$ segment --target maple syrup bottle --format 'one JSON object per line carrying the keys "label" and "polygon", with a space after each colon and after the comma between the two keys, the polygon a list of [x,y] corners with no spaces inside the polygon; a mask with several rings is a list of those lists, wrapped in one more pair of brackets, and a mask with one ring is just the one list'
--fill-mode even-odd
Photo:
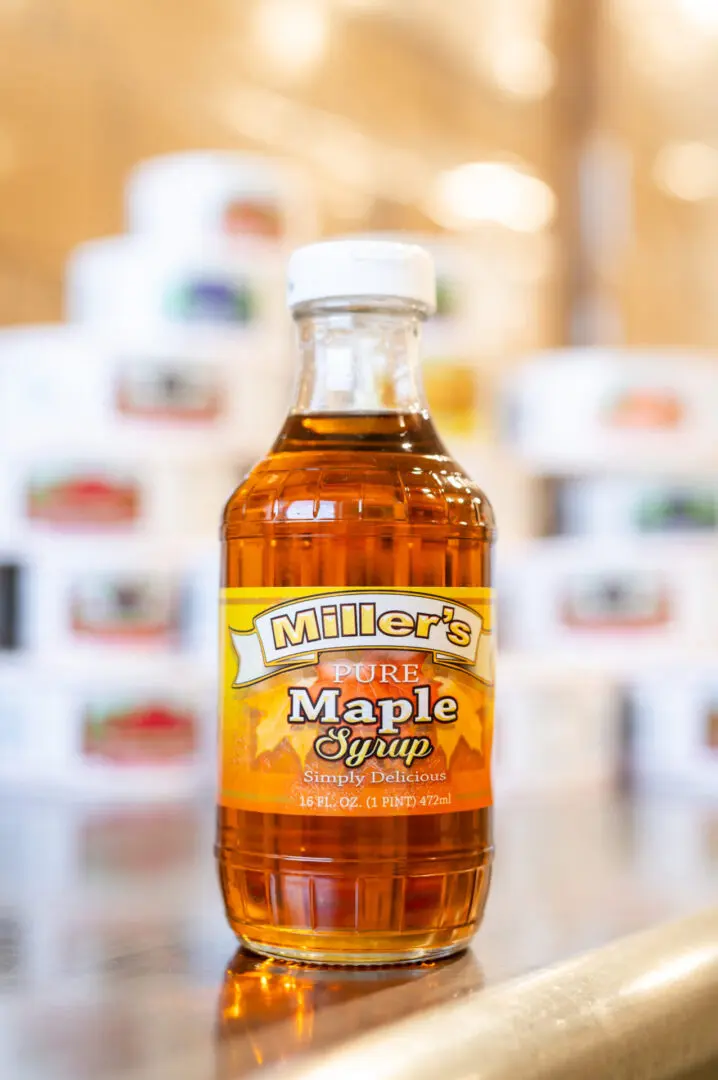
{"label": "maple syrup bottle", "polygon": [[224,512],[221,614],[221,701],[217,855],[228,920],[238,936],[259,954],[321,963],[366,964],[404,962],[450,955],[466,946],[481,920],[488,892],[492,857],[491,780],[493,669],[491,566],[494,519],[486,496],[447,454],[428,415],[420,378],[420,323],[435,307],[434,271],[429,255],[417,246],[357,239],[311,245],[294,253],[289,266],[289,301],[297,326],[300,367],[295,404],[271,451],[231,497]]}

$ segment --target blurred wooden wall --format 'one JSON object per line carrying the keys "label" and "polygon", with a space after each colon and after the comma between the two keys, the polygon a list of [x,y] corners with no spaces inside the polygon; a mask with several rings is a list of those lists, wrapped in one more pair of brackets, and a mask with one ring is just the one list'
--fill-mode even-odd
{"label": "blurred wooden wall", "polygon": [[[272,108],[294,110],[289,125],[296,135],[291,153],[308,151],[323,198],[324,230],[355,228],[434,228],[421,206],[423,177],[455,164],[497,154],[517,157],[554,185],[564,182],[555,97],[531,104],[496,95],[478,74],[464,20],[471,0],[455,0],[455,5],[407,4],[361,6],[332,3],[332,37],[325,58],[312,77],[293,81],[266,69],[254,50],[250,31],[258,0],[4,0],[0,4],[0,323],[56,319],[61,313],[63,263],[71,247],[84,239],[123,230],[122,185],[129,167],[144,157],[185,148],[222,146],[281,151],[282,132],[274,127]],[[356,132],[366,133],[383,168],[380,189],[366,202],[342,191],[342,171],[351,173],[351,149]],[[558,309],[549,318],[553,338],[562,334]],[[322,139],[327,142],[325,172],[317,163]],[[268,122],[255,114],[254,102],[267,107]]]}
{"label": "blurred wooden wall", "polygon": [[[435,229],[423,205],[430,180],[438,171],[462,162],[497,157],[523,161],[558,194],[554,275],[543,302],[541,341],[607,341],[718,347],[718,305],[715,300],[718,217],[718,13],[710,18],[710,5],[664,0],[458,0],[441,5],[429,0],[324,0],[330,19],[330,41],[320,64],[304,75],[268,65],[256,48],[253,32],[260,0],[0,0],[0,323],[55,319],[61,314],[63,262],[74,243],[123,229],[123,178],[134,163],[153,154],[193,147],[245,147],[299,157],[311,169],[320,197],[325,232],[353,229]],[[508,20],[542,6],[553,11],[546,36],[558,71],[552,92],[534,102],[498,92],[478,63],[490,19]],[[678,196],[656,177],[662,152],[686,142],[703,146],[717,178],[698,198]],[[375,177],[363,191],[352,174],[366,168],[355,155],[366,148]]]}

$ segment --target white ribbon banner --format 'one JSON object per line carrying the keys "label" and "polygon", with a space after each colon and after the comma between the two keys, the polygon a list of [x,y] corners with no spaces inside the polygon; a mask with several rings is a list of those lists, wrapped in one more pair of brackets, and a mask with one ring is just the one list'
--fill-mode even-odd
{"label": "white ribbon banner", "polygon": [[419,594],[362,590],[309,597],[279,605],[255,617],[253,630],[244,632],[229,629],[239,667],[233,685],[245,686],[282,670],[316,662],[320,653],[364,649],[403,649],[433,653],[437,661],[468,670],[487,683],[493,682],[493,653],[490,633],[483,630],[483,619],[476,611],[453,599]]}

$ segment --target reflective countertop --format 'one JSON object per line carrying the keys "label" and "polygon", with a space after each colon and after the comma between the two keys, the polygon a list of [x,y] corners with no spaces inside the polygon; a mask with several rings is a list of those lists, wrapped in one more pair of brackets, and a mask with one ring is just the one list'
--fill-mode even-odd
{"label": "reflective countertop", "polygon": [[699,910],[718,898],[718,804],[654,796],[629,797],[594,793],[511,802],[497,807],[495,876],[485,922],[471,950],[447,962],[396,969],[325,969],[275,963],[242,953],[224,921],[212,857],[213,817],[211,805],[101,806],[20,799],[6,793],[0,800],[0,1076],[21,1080],[142,1080],[169,1075],[186,1060],[201,1061],[201,1076],[221,1079],[251,1075],[266,1066],[292,1062],[431,1007],[453,1001],[637,931]]}

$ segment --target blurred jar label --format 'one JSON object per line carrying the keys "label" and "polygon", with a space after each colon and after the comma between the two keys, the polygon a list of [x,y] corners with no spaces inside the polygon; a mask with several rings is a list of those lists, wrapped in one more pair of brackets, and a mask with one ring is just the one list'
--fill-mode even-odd
{"label": "blurred jar label", "polygon": [[59,526],[68,525],[125,525],[135,523],[140,517],[142,500],[140,482],[135,478],[103,469],[68,471],[38,474],[30,478],[25,488],[25,505],[27,517],[32,521]]}
{"label": "blurred jar label", "polygon": [[634,513],[637,529],[642,532],[656,532],[678,530],[712,531],[718,528],[718,501],[714,493],[699,490],[681,489],[669,489],[662,492],[649,493],[638,500]]}
{"label": "blurred jar label", "polygon": [[86,709],[82,727],[82,750],[85,758],[117,765],[157,765],[177,763],[192,757],[198,749],[200,721],[195,712],[182,703],[158,698],[92,704]]}
{"label": "blurred jar label", "polygon": [[492,590],[479,588],[428,590],[234,588],[223,590],[221,609],[222,688],[220,804],[263,812],[334,815],[409,815],[474,809],[492,805],[490,761],[493,726],[493,683]]}
{"label": "blurred jar label", "polygon": [[561,621],[568,627],[575,629],[600,630],[630,629],[641,630],[666,625],[673,616],[671,598],[660,580],[650,575],[602,575],[578,576],[567,583],[560,603]]}
{"label": "blurred jar label", "polygon": [[124,361],[118,370],[115,386],[115,407],[120,414],[144,420],[210,422],[220,416],[224,410],[227,391],[221,370],[215,364],[148,360]]}
{"label": "blurred jar label", "polygon": [[685,406],[681,399],[673,392],[649,388],[634,388],[624,390],[611,396],[604,405],[602,412],[603,419],[606,426],[617,429],[643,431],[673,431],[681,425],[685,418]]}
{"label": "blurred jar label", "polygon": [[450,318],[459,314],[461,291],[456,281],[451,277],[438,271],[436,279],[436,310],[433,318],[438,319]]}
{"label": "blurred jar label", "polygon": [[207,320],[244,325],[253,321],[257,313],[258,305],[253,290],[246,281],[212,276],[203,277],[197,276],[180,282],[168,291],[165,301],[165,308],[169,317],[185,321],[202,321]]}
{"label": "blurred jar label", "polygon": [[468,436],[488,431],[488,418],[476,370],[466,362],[443,358],[426,360],[422,367],[426,391],[431,415],[440,430],[460,436]]}
{"label": "blurred jar label", "polygon": [[279,239],[284,232],[282,216],[276,204],[267,200],[249,199],[245,197],[237,197],[228,201],[223,209],[222,218],[223,229],[229,236],[253,236],[271,239]]}
{"label": "blurred jar label", "polygon": [[156,576],[95,574],[74,582],[71,588],[69,617],[72,633],[77,637],[124,642],[131,640],[170,640],[179,632],[181,602],[179,586],[171,581],[164,581]]}

